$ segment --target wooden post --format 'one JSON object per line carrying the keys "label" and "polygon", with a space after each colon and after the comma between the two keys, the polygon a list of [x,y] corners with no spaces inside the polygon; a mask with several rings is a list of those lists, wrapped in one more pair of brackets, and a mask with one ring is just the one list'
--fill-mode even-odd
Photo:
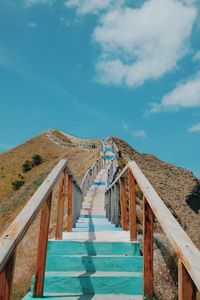
{"label": "wooden post", "polygon": [[52,196],[52,192],[51,192],[44,204],[41,210],[40,225],[40,229],[38,243],[37,254],[37,258],[35,274],[34,286],[33,293],[33,297],[43,297],[44,281],[45,270],[46,258],[47,246],[48,240],[48,236],[50,220],[51,204]]}
{"label": "wooden post", "polygon": [[116,183],[115,188],[115,198],[116,196],[115,205],[115,225],[118,226],[119,226],[119,222],[120,224],[119,219],[119,185],[120,184]]}
{"label": "wooden post", "polygon": [[73,177],[70,175],[68,175],[68,204],[67,208],[68,212],[67,217],[67,231],[70,232],[72,231],[73,219],[72,211],[72,207],[73,203],[72,204],[73,188]]}
{"label": "wooden post", "polygon": [[127,222],[127,218],[126,201],[126,194],[125,185],[125,181],[124,177],[121,177],[119,183],[120,181],[120,199],[121,215],[121,225],[123,230],[128,230]]}
{"label": "wooden post", "polygon": [[197,290],[196,292],[196,287],[193,282],[193,281],[187,271],[180,258],[179,257],[178,264],[178,299],[181,300],[196,300],[196,296]]}
{"label": "wooden post", "polygon": [[66,193],[66,170],[64,170],[63,173],[60,184],[59,189],[59,195],[57,209],[57,217],[56,228],[55,239],[58,240],[62,240],[63,227],[64,213],[64,208]]}
{"label": "wooden post", "polygon": [[12,287],[13,283],[13,279],[15,262],[16,252],[14,252],[10,257],[7,262],[4,268],[0,274],[0,300],[9,300],[11,296]]}
{"label": "wooden post", "polygon": [[153,213],[147,201],[144,196],[143,211],[143,296],[145,300],[152,300],[153,298]]}
{"label": "wooden post", "polygon": [[129,191],[129,221],[130,239],[132,241],[136,241],[137,239],[137,230],[136,213],[136,202],[135,185],[135,180],[129,168],[128,173]]}

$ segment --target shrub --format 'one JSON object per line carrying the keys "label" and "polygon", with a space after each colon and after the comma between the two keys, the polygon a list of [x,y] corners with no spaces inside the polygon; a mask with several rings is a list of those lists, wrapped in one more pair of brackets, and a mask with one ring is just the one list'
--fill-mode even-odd
{"label": "shrub", "polygon": [[19,178],[19,179],[13,182],[12,183],[13,188],[14,190],[18,190],[22,187],[20,186],[23,186],[25,182],[24,177],[20,174],[18,174]]}
{"label": "shrub", "polygon": [[36,155],[33,155],[32,159],[33,163],[32,161],[32,166],[36,166],[40,165],[43,161],[42,155],[41,157],[39,154],[34,154]]}
{"label": "shrub", "polygon": [[31,170],[32,168],[32,162],[28,160],[27,159],[23,165],[22,164],[22,169],[24,173],[25,173]]}
{"label": "shrub", "polygon": [[13,189],[16,190],[20,189],[22,185],[23,186],[25,182],[24,180],[17,180],[13,182],[12,183]]}

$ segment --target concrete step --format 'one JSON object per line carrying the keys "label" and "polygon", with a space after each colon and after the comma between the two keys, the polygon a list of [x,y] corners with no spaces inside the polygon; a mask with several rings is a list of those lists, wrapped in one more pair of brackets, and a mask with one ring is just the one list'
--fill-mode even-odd
{"label": "concrete step", "polygon": [[136,272],[97,272],[93,273],[87,272],[46,272],[45,275],[44,293],[71,293],[94,294],[112,294],[114,290],[116,295],[119,294],[137,295],[142,294],[142,273]]}
{"label": "concrete step", "polygon": [[74,271],[97,272],[102,271],[135,272],[142,272],[142,256],[126,256],[118,255],[114,256],[106,255],[91,256],[73,255],[48,255],[46,263],[46,271],[65,271],[63,272],[70,271]]}
{"label": "concrete step", "polygon": [[[101,294],[89,295],[77,294],[55,293],[45,293],[43,298],[37,298],[37,299],[42,300],[46,299],[53,300],[143,300],[143,299],[142,295],[132,295],[118,294],[116,297],[116,294]],[[22,300],[26,300],[35,299],[35,298],[32,297],[32,293],[31,292],[27,294]]]}
{"label": "concrete step", "polygon": [[53,240],[48,242],[48,243],[47,255],[81,255],[85,256],[110,255],[115,255],[136,256],[140,256],[140,246],[138,242],[97,242],[87,241],[83,242],[79,241],[66,241],[64,240],[58,241]]}

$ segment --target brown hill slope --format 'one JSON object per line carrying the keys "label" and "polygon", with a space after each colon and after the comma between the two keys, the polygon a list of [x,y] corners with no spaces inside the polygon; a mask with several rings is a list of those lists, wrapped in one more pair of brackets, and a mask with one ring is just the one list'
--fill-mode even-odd
{"label": "brown hill slope", "polygon": [[[66,158],[72,171],[76,176],[76,178],[80,181],[88,168],[93,164],[99,155],[99,150],[77,145],[75,138],[69,145],[59,140],[65,137],[60,131],[55,132],[60,136],[58,141],[52,132],[50,136],[44,133],[39,135],[9,151],[0,154],[0,235],[18,214],[30,198],[52,169],[61,158]],[[23,295],[27,292],[30,287],[31,281],[31,276],[34,272],[39,224],[39,216],[38,216],[24,238],[19,247],[17,253],[12,300],[17,300],[21,299]],[[32,156],[36,154],[42,155],[43,163],[35,167],[27,173],[23,173],[22,168],[23,163],[27,160],[31,160]],[[58,193],[58,185],[56,185],[54,193],[52,207],[52,211],[50,229],[50,236],[53,236],[55,229],[57,199]],[[18,173],[24,177],[25,183],[19,190],[14,191],[11,183],[19,178]],[[95,139],[95,144],[99,146],[99,141]],[[81,138],[78,142],[81,143]]]}
{"label": "brown hill slope", "polygon": [[[114,140],[121,154],[120,163],[121,161],[121,168],[123,168],[129,160],[135,160],[145,175],[149,180],[172,213],[199,249],[200,249],[200,182],[191,172],[160,160],[154,156],[149,154],[142,154],[133,149],[132,147],[122,140],[115,137],[111,138]],[[178,300],[177,289],[177,257],[173,249],[165,235],[159,226],[155,223],[154,230],[154,284],[155,300]],[[142,200],[137,198],[137,208],[138,228],[141,233],[142,215]]]}
{"label": "brown hill slope", "polygon": [[114,137],[113,139],[122,155],[125,165],[130,160],[135,160],[138,165],[154,187],[170,210],[199,249],[200,249],[200,185],[199,180],[195,177],[191,171],[178,167],[163,161],[150,154],[142,154],[133,149],[132,147],[122,140]]}
{"label": "brown hill slope", "polygon": [[[47,175],[61,158],[65,158],[69,160],[69,165],[79,181],[80,180],[89,166],[93,163],[99,154],[98,150],[79,148],[71,143],[70,147],[66,146],[62,147],[51,140],[45,134],[41,134],[28,141],[6,152],[0,154],[0,233],[4,230],[5,226],[10,223],[14,216],[16,216],[26,202],[28,196],[32,194],[38,187]],[[40,165],[25,173],[23,173],[22,168],[23,163],[27,160],[30,160],[34,154],[38,154],[42,156],[44,162]],[[18,173],[24,177],[25,185],[20,190],[15,192],[13,191],[12,182],[13,182],[19,179]]]}

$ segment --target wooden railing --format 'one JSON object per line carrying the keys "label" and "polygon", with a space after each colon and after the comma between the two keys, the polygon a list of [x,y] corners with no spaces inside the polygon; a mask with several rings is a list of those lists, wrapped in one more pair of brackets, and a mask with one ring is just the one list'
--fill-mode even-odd
{"label": "wooden railing", "polygon": [[[153,217],[155,216],[173,247],[178,257],[178,290],[179,300],[192,300],[196,299],[198,290],[200,290],[200,253],[193,243],[168,209],[160,197],[134,161],[130,161],[125,167],[113,183],[109,187],[106,192],[106,212],[109,219],[116,225],[120,224],[123,230],[130,230],[130,241],[137,241],[136,216],[136,183],[143,194],[143,293],[144,299],[153,300]],[[127,179],[129,190],[129,211],[127,214],[126,199],[126,179]],[[119,221],[119,209],[120,207],[121,217]]]}
{"label": "wooden railing", "polygon": [[74,224],[79,216],[84,195],[100,169],[103,163],[103,158],[101,155],[98,160],[93,165],[86,173],[80,186],[79,186],[75,177],[67,166],[67,160],[62,160],[58,163],[31,198],[24,208],[4,233],[0,239],[0,300],[9,300],[11,295],[16,254],[17,248],[30,226],[40,211],[40,228],[38,240],[37,258],[33,291],[33,296],[37,298],[43,296],[44,277],[45,271],[46,255],[49,229],[51,208],[52,195],[55,184],[60,180],[58,201],[57,204],[57,218],[55,234],[55,239],[60,240],[62,239],[64,216],[64,210],[65,202],[67,202],[67,231],[72,231],[73,224]]}

